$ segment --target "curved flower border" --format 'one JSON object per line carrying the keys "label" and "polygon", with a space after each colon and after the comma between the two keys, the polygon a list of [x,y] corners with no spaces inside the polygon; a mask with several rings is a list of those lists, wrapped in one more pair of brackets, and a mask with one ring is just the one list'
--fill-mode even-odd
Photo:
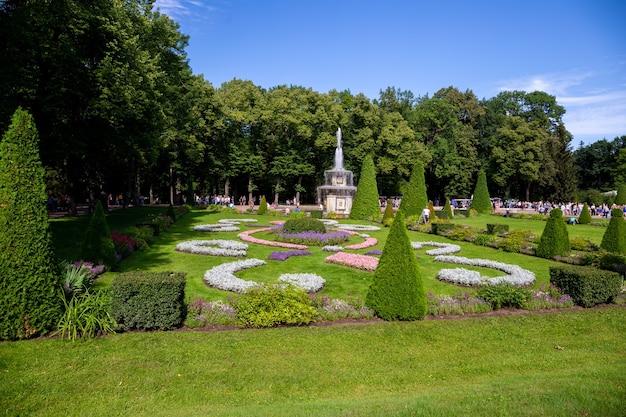
{"label": "curved flower border", "polygon": [[349,224],[337,224],[334,226],[338,229],[354,231],[376,231],[380,230],[380,227],[371,225]]}
{"label": "curved flower border", "polygon": [[292,249],[307,249],[306,245],[295,244],[284,242],[270,241],[249,236],[255,233],[273,230],[270,228],[260,228],[260,229],[244,231],[244,232],[238,234],[238,237],[245,242],[259,244],[269,246],[280,247]]}
{"label": "curved flower border", "polygon": [[177,244],[175,250],[182,252],[204,255],[222,256],[245,257],[249,245],[233,240],[191,240]]}
{"label": "curved flower border", "polygon": [[441,269],[438,275],[438,279],[445,281],[463,285],[481,285],[485,284],[492,285],[504,282],[517,286],[531,286],[535,281],[535,275],[530,271],[524,269],[518,266],[479,258],[471,259],[465,257],[440,255],[435,257],[434,261],[482,267],[499,270],[507,273],[508,275],[497,277],[488,277],[482,276],[476,271],[471,271],[464,268],[448,269]]}
{"label": "curved flower border", "polygon": [[461,251],[461,247],[459,245],[446,243],[434,242],[431,241],[427,242],[410,242],[414,250],[422,249],[423,246],[433,246],[439,249],[432,249],[425,252],[426,254],[431,256],[446,255],[459,252]]}
{"label": "curved flower border", "polygon": [[[265,265],[265,261],[254,258],[249,259],[225,263],[212,268],[206,271],[203,278],[206,283],[211,286],[222,290],[240,293],[244,293],[253,287],[264,285],[254,281],[244,280],[233,275],[239,271]],[[322,277],[314,274],[284,274],[278,277],[278,281],[293,285],[307,292],[315,292],[323,288],[325,281]]]}
{"label": "curved flower border", "polygon": [[217,224],[206,224],[194,226],[193,230],[203,232],[230,232],[239,231],[240,229],[239,227],[232,225],[235,223],[219,223]]}

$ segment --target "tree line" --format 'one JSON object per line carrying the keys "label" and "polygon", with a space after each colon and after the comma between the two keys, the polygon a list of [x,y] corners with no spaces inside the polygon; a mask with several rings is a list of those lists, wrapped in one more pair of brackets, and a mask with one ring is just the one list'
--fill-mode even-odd
{"label": "tree line", "polygon": [[40,149],[48,192],[72,196],[72,201],[95,200],[102,194],[120,194],[138,200],[139,196],[159,197],[162,202],[177,202],[182,195],[207,194],[261,196],[277,202],[294,197],[303,202],[316,202],[316,187],[324,182],[324,170],[332,169],[337,127],[343,130],[344,166],[358,173],[366,155],[374,159],[379,194],[387,196],[402,195],[414,163],[423,162],[429,199],[470,197],[479,169],[485,171],[492,196],[561,201],[601,198],[601,192],[615,188],[617,182],[626,182],[626,136],[572,149],[572,137],[562,120],[566,110],[547,92],[505,91],[490,99],[478,99],[471,90],[461,91],[451,85],[430,95],[418,96],[409,91],[387,86],[375,100],[343,89],[320,93],[302,86],[280,85],[265,90],[249,80],[234,79],[216,88],[200,74],[192,74],[185,50],[188,40],[175,21],[153,9],[151,0],[5,0],[0,3],[0,131],[5,132],[16,109],[21,106],[33,115],[40,135]]}

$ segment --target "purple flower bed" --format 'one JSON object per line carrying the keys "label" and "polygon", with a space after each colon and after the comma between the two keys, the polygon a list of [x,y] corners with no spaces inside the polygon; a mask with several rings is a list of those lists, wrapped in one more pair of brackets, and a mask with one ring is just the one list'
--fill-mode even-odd
{"label": "purple flower bed", "polygon": [[302,256],[309,255],[313,254],[310,251],[306,250],[291,250],[287,251],[272,251],[268,258],[270,260],[284,261],[287,259],[292,256]]}
{"label": "purple flower bed", "polygon": [[365,251],[365,255],[376,255],[380,256],[382,254],[382,250],[378,249],[373,249],[375,250],[370,250],[366,252]]}
{"label": "purple flower bed", "polygon": [[293,243],[308,245],[322,246],[331,245],[336,245],[348,241],[350,235],[345,232],[335,232],[323,233],[308,231],[310,232],[296,233],[276,233],[277,240]]}

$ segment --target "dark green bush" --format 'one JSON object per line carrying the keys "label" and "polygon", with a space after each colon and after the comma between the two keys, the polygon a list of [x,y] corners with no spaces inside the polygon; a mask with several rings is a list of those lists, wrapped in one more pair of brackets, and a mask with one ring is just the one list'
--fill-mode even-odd
{"label": "dark green bush", "polygon": [[490,197],[487,185],[486,175],[484,170],[480,170],[478,174],[476,186],[473,194],[473,198],[470,204],[470,209],[474,209],[479,213],[484,213],[488,214],[493,212],[493,208]]}
{"label": "dark green bush", "polygon": [[422,162],[418,161],[413,167],[410,179],[406,191],[403,196],[399,208],[405,213],[406,217],[422,214],[422,210],[428,206],[427,188],[426,187],[424,172],[424,166]]}
{"label": "dark green bush", "polygon": [[506,282],[500,282],[502,283],[481,286],[476,295],[490,304],[494,310],[504,307],[510,307],[524,309],[527,307],[532,295],[531,291],[525,288],[520,287],[516,287]]}
{"label": "dark green bush", "polygon": [[184,301],[185,273],[167,272],[128,272],[117,275],[111,285],[112,297],[111,314],[122,330],[133,329],[141,329],[150,330],[154,329],[167,330],[179,327],[184,321],[186,307]]}
{"label": "dark green bush", "polygon": [[114,244],[101,202],[98,200],[90,221],[81,250],[80,258],[84,261],[88,261],[97,264],[105,265],[109,269],[114,269],[117,263],[115,248]]}
{"label": "dark green bush", "polygon": [[297,218],[290,218],[286,220],[283,226],[283,233],[301,233],[309,231],[320,233],[325,233],[326,231],[325,224],[321,221],[317,219],[309,217],[301,217]]}
{"label": "dark green bush", "polygon": [[350,219],[365,220],[371,218],[375,218],[380,215],[380,210],[379,195],[377,187],[375,168],[373,160],[371,155],[367,155],[363,160],[356,193],[354,198],[349,216]]}
{"label": "dark green bush", "polygon": [[372,309],[378,317],[388,320],[422,320],[427,312],[427,303],[421,275],[415,254],[407,233],[405,225],[405,214],[399,209],[392,224],[368,293],[366,297],[366,305]]}
{"label": "dark green bush", "polygon": [[315,320],[318,314],[306,292],[294,286],[271,285],[254,287],[238,297],[234,302],[234,307],[236,312],[238,324],[248,327],[270,327],[283,324],[294,325],[309,324]]}
{"label": "dark green bush", "polygon": [[440,235],[445,234],[450,231],[456,228],[455,224],[449,223],[438,223],[436,222],[432,224],[432,233]]}
{"label": "dark green bush", "polygon": [[450,200],[449,198],[446,198],[443,211],[446,213],[447,218],[451,219],[452,217],[453,219],[453,214],[451,205]]}
{"label": "dark green bush", "polygon": [[490,234],[477,234],[473,242],[474,244],[482,246],[491,246],[491,244],[497,240],[497,236]]}
{"label": "dark green bush", "polygon": [[616,208],[611,211],[611,219],[603,237],[600,247],[606,251],[626,254],[626,222],[623,217],[623,212],[621,208]]}
{"label": "dark green bush", "polygon": [[310,213],[310,217],[317,219],[322,219],[323,217],[323,211],[321,210],[311,210]]}
{"label": "dark green bush", "polygon": [[389,227],[393,222],[395,214],[393,209],[392,200],[388,198],[383,216],[382,222],[384,226]]}
{"label": "dark green bush", "polygon": [[543,258],[551,259],[558,255],[562,255],[571,249],[567,227],[562,216],[562,212],[559,208],[555,208],[550,211],[550,216],[547,221],[543,232],[536,250],[536,255]]}
{"label": "dark green bush", "polygon": [[590,212],[587,203],[585,202],[582,209],[578,219],[578,223],[581,224],[587,224],[591,223],[592,220]]}
{"label": "dark green bush", "polygon": [[621,291],[622,281],[622,277],[619,273],[583,266],[571,266],[553,266],[549,268],[550,278],[550,282],[557,287],[562,289],[565,293],[571,296],[575,304],[585,307],[591,307],[597,304],[611,302]]}
{"label": "dark green bush", "polygon": [[509,225],[505,224],[487,224],[487,234],[493,235],[497,235],[509,231]]}
{"label": "dark green bush", "polygon": [[268,206],[267,201],[265,196],[263,195],[261,198],[261,199],[257,213],[259,215],[263,215],[267,214],[268,210]]}
{"label": "dark green bush", "polygon": [[39,158],[38,135],[32,116],[22,109],[18,109],[12,117],[11,124],[0,142],[0,340],[20,339],[43,334],[54,329],[62,312],[62,302],[58,295],[61,275],[59,264],[54,255],[46,207],[47,198],[44,180],[44,169]]}

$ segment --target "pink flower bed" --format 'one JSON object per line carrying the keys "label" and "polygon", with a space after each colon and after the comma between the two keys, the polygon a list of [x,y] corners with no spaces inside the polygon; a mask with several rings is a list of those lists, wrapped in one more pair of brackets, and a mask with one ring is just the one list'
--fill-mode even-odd
{"label": "pink flower bed", "polygon": [[364,255],[354,254],[343,252],[338,252],[332,255],[331,255],[326,258],[326,262],[338,264],[368,271],[375,271],[377,267],[379,259],[375,257]]}
{"label": "pink flower bed", "polygon": [[265,231],[270,231],[272,228],[262,228],[258,229],[245,231],[239,234],[238,237],[245,242],[259,244],[268,246],[288,248],[291,249],[307,249],[306,245],[293,244],[284,242],[268,241],[269,240],[260,239],[250,236],[254,233]]}
{"label": "pink flower bed", "polygon": [[376,238],[375,238],[370,237],[366,238],[364,242],[357,244],[349,245],[344,247],[344,249],[356,250],[371,247],[377,245],[378,242]]}

